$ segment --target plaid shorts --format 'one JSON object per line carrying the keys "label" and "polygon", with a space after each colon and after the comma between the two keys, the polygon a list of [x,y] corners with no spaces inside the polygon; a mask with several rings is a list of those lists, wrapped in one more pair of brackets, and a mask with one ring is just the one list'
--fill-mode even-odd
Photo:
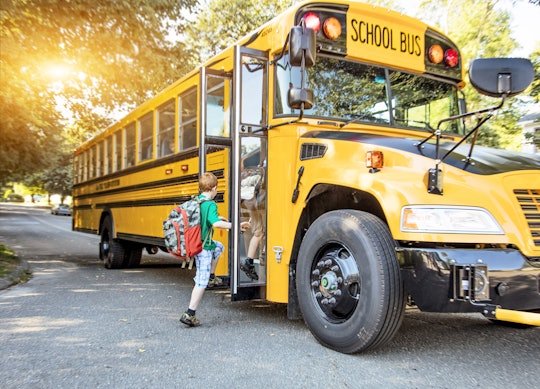
{"label": "plaid shorts", "polygon": [[224,245],[218,241],[214,241],[217,247],[213,250],[204,250],[204,248],[202,252],[195,256],[196,272],[194,279],[196,286],[206,288],[208,284],[210,276],[211,266],[212,262],[218,260],[224,249]]}

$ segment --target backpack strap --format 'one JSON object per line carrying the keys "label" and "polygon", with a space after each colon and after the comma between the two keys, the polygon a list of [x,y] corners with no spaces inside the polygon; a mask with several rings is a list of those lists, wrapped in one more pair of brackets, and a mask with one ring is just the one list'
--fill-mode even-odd
{"label": "backpack strap", "polygon": [[[213,230],[213,229],[212,225],[208,230],[206,235],[204,239],[203,240],[203,245],[202,243],[203,248],[203,250],[205,245],[208,241],[208,237],[209,238]],[[205,197],[201,198],[197,196],[197,199],[199,206],[200,207],[202,203],[206,201],[210,201],[211,200]],[[200,212],[201,216],[201,221],[203,220],[203,216],[202,211]],[[206,220],[206,216],[204,219]]]}

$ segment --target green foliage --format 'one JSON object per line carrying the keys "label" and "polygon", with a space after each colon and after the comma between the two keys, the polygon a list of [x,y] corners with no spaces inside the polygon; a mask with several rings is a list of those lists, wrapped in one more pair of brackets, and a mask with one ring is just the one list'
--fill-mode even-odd
{"label": "green foliage", "polygon": [[12,250],[5,246],[0,243],[0,277],[5,277],[12,273],[17,267],[20,261],[15,255]]}
{"label": "green foliage", "polygon": [[274,17],[295,2],[290,0],[203,0],[194,16],[195,22],[186,27],[186,44],[198,62],[202,62],[226,48],[236,41]]}
{"label": "green foliage", "polygon": [[530,58],[533,64],[535,71],[535,75],[529,94],[537,103],[540,102],[540,42],[538,42]]}
{"label": "green foliage", "polygon": [[[460,48],[464,68],[468,69],[470,62],[476,58],[499,57],[507,57],[519,46],[511,35],[511,26],[512,20],[509,11],[501,5],[509,5],[509,0],[426,0],[421,3],[419,18],[429,21],[449,36]],[[521,149],[521,127],[516,123],[525,113],[525,106],[521,103],[520,96],[508,100],[503,109],[492,119],[483,125],[478,135],[478,143],[487,146],[517,150]],[[497,105],[498,101],[492,98],[481,95],[468,83],[463,91],[467,100],[468,110],[471,111]]]}
{"label": "green foliage", "polygon": [[[16,180],[26,176],[66,167],[64,155],[71,153],[74,143],[103,128],[111,120],[104,119],[120,107],[129,108],[142,102],[178,78],[190,65],[184,50],[168,37],[183,32],[184,14],[193,8],[197,0],[138,0],[115,2],[72,0],[68,3],[60,0],[2,0],[0,8],[0,134],[2,141],[0,149],[0,176],[3,181]],[[65,123],[78,123],[75,127],[79,132],[69,141],[63,135]]]}
{"label": "green foliage", "polygon": [[[109,125],[113,113],[130,109],[146,100],[200,63],[233,43],[276,15],[296,0],[132,0],[128,1],[50,0],[1,0],[0,6],[0,180],[4,182],[21,179],[43,188],[64,191],[55,180],[61,179],[69,185],[69,159],[72,149]],[[424,0],[416,16],[448,33],[461,49],[465,65],[474,57],[501,56],[509,54],[517,45],[511,37],[510,15],[498,6],[511,0]],[[520,115],[516,109],[510,109],[489,124],[485,131],[485,143],[499,145],[515,143],[505,138],[516,132],[515,119]],[[468,86],[465,91],[471,109],[488,106],[493,102],[482,98]],[[530,93],[538,102],[539,96],[539,48],[533,55],[537,77]],[[401,11],[403,2],[396,0],[374,0],[370,2]]]}

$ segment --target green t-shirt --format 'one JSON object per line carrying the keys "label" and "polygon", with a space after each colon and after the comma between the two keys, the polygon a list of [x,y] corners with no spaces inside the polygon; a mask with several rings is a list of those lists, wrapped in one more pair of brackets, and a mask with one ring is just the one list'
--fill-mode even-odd
{"label": "green t-shirt", "polygon": [[201,237],[204,243],[206,239],[206,242],[203,248],[206,250],[214,250],[216,246],[213,240],[213,224],[220,220],[219,216],[216,202],[208,198],[201,194],[198,199],[207,199],[200,204],[201,222]]}

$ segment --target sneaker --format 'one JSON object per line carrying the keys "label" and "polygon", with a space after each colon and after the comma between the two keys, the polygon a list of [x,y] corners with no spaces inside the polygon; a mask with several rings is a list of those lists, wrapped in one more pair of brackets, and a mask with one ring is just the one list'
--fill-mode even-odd
{"label": "sneaker", "polygon": [[200,325],[200,321],[197,319],[195,315],[191,315],[186,312],[184,312],[181,317],[180,320],[182,323],[190,327],[196,327]]}
{"label": "sneaker", "polygon": [[248,259],[246,259],[240,263],[240,269],[252,280],[258,280],[259,278],[257,273],[256,273],[254,265],[250,263]]}
{"label": "sneaker", "polygon": [[222,278],[216,276],[212,279],[210,279],[207,286],[208,288],[219,287],[223,285],[223,281]]}

